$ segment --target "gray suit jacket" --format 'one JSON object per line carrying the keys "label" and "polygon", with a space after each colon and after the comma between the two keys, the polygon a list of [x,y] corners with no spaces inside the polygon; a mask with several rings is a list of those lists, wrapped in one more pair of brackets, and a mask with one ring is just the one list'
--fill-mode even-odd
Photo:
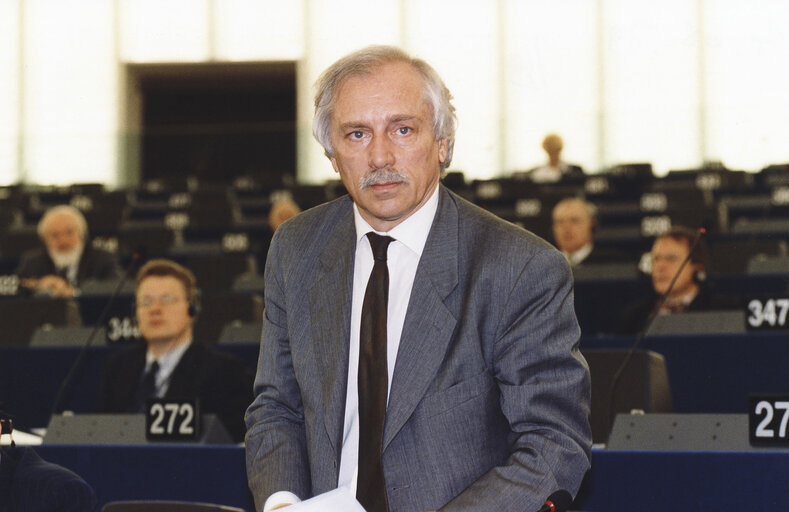
{"label": "gray suit jacket", "polygon": [[[590,463],[591,435],[588,421],[590,392],[588,368],[578,350],[579,330],[573,310],[572,281],[565,258],[543,240],[474,206],[441,186],[438,210],[417,269],[392,380],[383,441],[383,464],[391,511],[458,510],[536,511],[551,492],[563,488],[575,494]],[[247,464],[249,483],[259,510],[269,495],[278,490],[289,490],[304,499],[337,487],[341,451],[348,362],[355,235],[351,198],[345,197],[302,213],[276,231],[266,265],[266,308],[254,400],[247,413]]]}

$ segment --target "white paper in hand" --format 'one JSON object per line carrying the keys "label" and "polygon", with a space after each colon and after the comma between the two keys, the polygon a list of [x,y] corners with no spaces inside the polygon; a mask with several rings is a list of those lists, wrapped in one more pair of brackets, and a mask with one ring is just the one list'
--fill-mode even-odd
{"label": "white paper in hand", "polygon": [[365,512],[364,509],[346,487],[342,487],[337,489],[324,493],[302,502],[295,504],[284,509],[290,512]]}

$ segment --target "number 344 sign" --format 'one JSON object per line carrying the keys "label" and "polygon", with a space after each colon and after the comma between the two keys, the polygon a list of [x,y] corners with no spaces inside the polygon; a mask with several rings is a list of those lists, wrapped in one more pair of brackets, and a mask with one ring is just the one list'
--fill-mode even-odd
{"label": "number 344 sign", "polygon": [[749,400],[749,428],[750,444],[758,446],[789,446],[789,395],[750,395]]}

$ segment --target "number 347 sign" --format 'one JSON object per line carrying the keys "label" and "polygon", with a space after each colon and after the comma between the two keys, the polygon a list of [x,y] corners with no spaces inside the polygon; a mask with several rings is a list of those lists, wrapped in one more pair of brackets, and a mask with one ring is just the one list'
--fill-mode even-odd
{"label": "number 347 sign", "polygon": [[789,298],[770,298],[768,299],[752,299],[747,304],[746,318],[748,330],[768,330],[785,329],[789,328]]}

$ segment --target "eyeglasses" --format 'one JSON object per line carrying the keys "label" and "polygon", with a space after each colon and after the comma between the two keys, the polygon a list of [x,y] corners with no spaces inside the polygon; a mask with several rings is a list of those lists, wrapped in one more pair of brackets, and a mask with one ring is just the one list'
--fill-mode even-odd
{"label": "eyeglasses", "polygon": [[157,301],[160,305],[164,306],[168,306],[176,303],[183,299],[177,296],[169,295],[164,295],[157,298],[155,297],[147,296],[140,298],[137,302],[137,308],[144,309],[152,307]]}
{"label": "eyeglasses", "polygon": [[672,264],[680,262],[684,258],[678,255],[668,254],[651,254],[650,256],[653,263],[656,263],[662,261],[667,263]]}

